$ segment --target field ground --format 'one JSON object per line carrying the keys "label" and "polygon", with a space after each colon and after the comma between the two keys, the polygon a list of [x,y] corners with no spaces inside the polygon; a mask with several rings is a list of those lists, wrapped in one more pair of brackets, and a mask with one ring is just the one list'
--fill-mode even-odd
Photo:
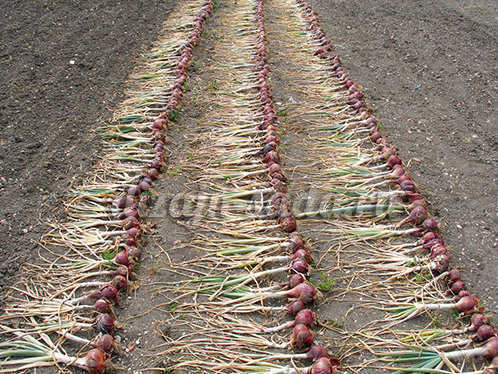
{"label": "field ground", "polygon": [[[472,290],[481,295],[491,315],[498,311],[498,171],[498,5],[483,1],[451,0],[436,1],[310,0],[345,69],[365,93],[367,103],[384,126],[382,132],[398,150],[412,176],[432,205],[432,215],[438,220],[441,234],[451,251],[453,267],[461,268],[464,280]],[[101,142],[92,130],[111,119],[114,110],[125,96],[126,80],[142,54],[147,52],[157,38],[163,21],[177,2],[150,0],[117,2],[106,0],[88,2],[4,1],[0,6],[5,21],[0,29],[0,81],[2,88],[0,95],[0,305],[7,288],[14,281],[20,264],[36,260],[39,238],[49,229],[44,223],[63,219],[64,215],[61,199],[71,182],[85,177],[98,160]],[[128,308],[121,313],[129,322],[153,302],[130,297]],[[277,100],[288,100],[284,82],[273,76],[272,90]],[[185,181],[178,177],[166,174],[157,188],[179,188]],[[145,331],[143,324],[131,322],[125,330],[130,340],[136,341]],[[195,122],[197,106],[185,104],[181,113],[186,124]],[[153,280],[150,270],[155,261],[150,258],[140,272],[140,281]],[[138,371],[141,366],[141,358],[132,358],[124,364]],[[186,233],[176,232],[159,244],[169,245]],[[279,69],[279,57],[272,54],[271,39],[269,45],[270,62]],[[171,136],[177,144],[185,143],[180,131],[172,131]],[[214,42],[212,34],[199,47],[206,48]],[[195,50],[201,62],[208,52]],[[199,85],[208,83],[206,78],[197,77]],[[190,71],[195,78],[195,67]]]}

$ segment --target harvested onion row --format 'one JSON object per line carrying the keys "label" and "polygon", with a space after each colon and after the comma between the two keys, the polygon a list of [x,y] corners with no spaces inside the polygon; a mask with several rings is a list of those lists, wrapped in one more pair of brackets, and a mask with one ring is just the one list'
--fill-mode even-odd
{"label": "harvested onion row", "polygon": [[[147,98],[130,106],[132,99],[125,103],[126,109],[117,116],[115,123],[98,130],[106,142],[106,150],[101,163],[94,169],[95,175],[80,186],[72,186],[66,205],[71,221],[54,225],[54,231],[45,237],[46,243],[60,245],[69,249],[68,253],[53,260],[43,258],[49,267],[34,265],[32,269],[26,268],[23,282],[12,288],[11,297],[0,320],[19,319],[19,328],[15,330],[0,325],[5,334],[14,334],[18,339],[0,345],[0,372],[10,372],[59,363],[76,366],[92,374],[101,374],[111,365],[105,350],[117,349],[112,335],[115,329],[114,319],[105,313],[111,313],[111,303],[118,303],[117,293],[126,288],[133,269],[132,261],[140,260],[141,251],[135,246],[142,233],[140,225],[150,201],[150,189],[153,179],[157,178],[165,160],[164,143],[166,128],[175,117],[186,79],[186,68],[192,56],[193,48],[199,41],[204,21],[211,12],[211,0],[180,5],[166,24],[164,40],[149,57],[146,68],[153,68],[154,72],[134,77],[145,82],[140,89]],[[95,348],[84,358],[69,357],[51,341],[48,334],[60,334],[59,341],[69,340]],[[81,338],[68,331],[95,328],[103,337],[90,340]],[[115,273],[111,282],[92,281],[88,279]],[[85,315],[92,312],[101,313],[93,323]],[[78,297],[79,289],[97,288]],[[48,251],[47,257],[54,257],[54,252]],[[106,256],[111,252],[115,257],[111,260]],[[145,103],[156,107],[146,109]],[[46,285],[52,277],[55,282]]]}
{"label": "harvested onion row", "polygon": [[[380,225],[376,228],[357,229],[352,222],[347,222],[348,230],[332,230],[331,234],[347,233],[346,242],[355,243],[359,246],[362,241],[408,235],[425,235],[415,246],[397,245],[386,245],[386,250],[380,253],[373,250],[370,258],[363,260],[363,265],[372,264],[371,267],[390,269],[381,263],[389,260],[397,261],[402,257],[402,261],[416,265],[411,268],[402,269],[397,273],[394,266],[388,280],[393,284],[385,291],[391,293],[396,287],[396,277],[402,278],[412,272],[419,272],[423,268],[414,261],[407,261],[406,256],[398,252],[416,253],[429,250],[429,260],[437,259],[442,266],[438,266],[425,273],[433,279],[426,285],[439,287],[436,283],[446,278],[449,289],[448,294],[456,295],[454,303],[440,302],[432,304],[426,300],[428,294],[424,295],[426,286],[422,286],[415,292],[421,291],[414,303],[395,302],[383,308],[396,320],[408,320],[423,311],[434,310],[454,309],[461,313],[472,313],[482,310],[477,297],[469,294],[460,278],[459,272],[455,270],[448,271],[449,253],[438,233],[436,222],[429,218],[427,203],[414,183],[405,172],[395,150],[387,144],[380,134],[377,121],[365,107],[362,94],[341,65],[339,58],[331,53],[330,43],[318,25],[317,18],[305,0],[285,1],[291,10],[298,9],[305,28],[312,37],[310,44],[314,50],[313,54],[321,59],[324,66],[323,75],[316,80],[317,88],[325,82],[330,88],[323,88],[322,93],[335,103],[342,103],[355,110],[357,117],[338,120],[337,125],[325,126],[314,119],[320,115],[328,116],[347,113],[345,107],[328,111],[330,106],[317,107],[315,111],[302,109],[300,116],[308,119],[315,131],[319,131],[320,151],[332,155],[327,160],[325,174],[321,169],[316,175],[319,179],[319,187],[326,191],[331,191],[338,196],[335,203],[354,202],[354,194],[373,195],[377,188],[398,185],[397,195],[404,201],[409,215],[394,225]],[[440,373],[446,372],[442,368],[445,364],[454,372],[462,371],[448,360],[467,358],[476,355],[489,358],[495,357],[498,353],[491,348],[452,352],[444,357],[436,352],[426,353],[417,346],[412,354],[413,362],[419,362],[410,368],[400,370]],[[399,362],[407,361],[408,353],[394,351],[385,356],[395,357],[392,361]],[[351,151],[352,148],[372,141],[375,149],[356,153]],[[479,339],[484,340],[496,334],[493,328],[485,325]],[[366,128],[368,137],[361,135],[355,140],[353,133],[363,133]],[[415,225],[412,229],[403,230],[399,228],[409,224]],[[327,131],[334,133],[330,138],[321,135]],[[323,70],[310,64],[312,69]],[[365,344],[370,344],[366,340],[359,338]],[[389,177],[387,184],[382,180]],[[335,177],[328,180],[327,175]],[[308,169],[307,174],[314,173]],[[359,288],[351,288],[353,292]]]}
{"label": "harvested onion row", "polygon": [[[204,257],[197,262],[230,263],[233,269],[254,266],[261,267],[276,261],[293,261],[292,265],[233,275],[211,273],[220,269],[200,264],[196,267],[210,271],[208,275],[159,287],[155,291],[170,299],[170,304],[178,304],[171,312],[192,314],[192,319],[201,310],[208,313],[202,315],[203,326],[191,324],[194,331],[203,337],[190,339],[185,335],[176,340],[170,340],[169,347],[163,354],[169,357],[186,346],[198,357],[204,354],[207,341],[226,350],[222,353],[216,350],[210,352],[211,359],[223,362],[232,349],[245,349],[254,358],[246,362],[239,357],[233,356],[234,363],[219,364],[212,370],[259,370],[273,366],[264,362],[279,359],[299,359],[318,360],[314,365],[295,372],[316,372],[331,373],[335,367],[324,348],[320,354],[285,355],[280,353],[262,356],[259,352],[267,347],[282,349],[310,349],[314,341],[311,321],[303,317],[314,315],[307,307],[318,297],[316,289],[304,281],[309,270],[310,254],[303,248],[304,238],[296,232],[295,218],[291,214],[286,194],[287,186],[280,164],[280,156],[277,152],[278,137],[276,131],[278,123],[269,92],[263,9],[263,1],[244,0],[237,3],[238,11],[227,23],[236,23],[239,31],[252,30],[247,21],[252,20],[257,26],[254,56],[256,63],[240,62],[225,63],[225,66],[237,67],[232,80],[240,82],[245,80],[246,69],[252,67],[257,74],[247,94],[241,95],[242,87],[232,86],[226,96],[237,95],[238,102],[221,99],[220,107],[238,105],[246,111],[251,110],[250,116],[258,118],[258,122],[251,124],[245,111],[236,115],[241,121],[235,125],[225,125],[231,122],[228,113],[223,122],[214,120],[215,115],[210,114],[211,126],[217,127],[210,135],[210,143],[192,158],[199,164],[192,168],[194,172],[202,170],[203,178],[195,180],[213,193],[193,197],[191,201],[202,214],[189,221],[189,225],[207,231],[196,243],[197,248],[206,250],[209,257]],[[212,312],[229,319],[231,314],[245,309],[255,311],[255,305],[265,300],[288,298],[293,300],[288,307],[263,308],[267,311],[285,311],[297,317],[294,321],[275,327],[257,327],[242,320],[231,328],[211,316]],[[274,333],[292,327],[293,333],[290,341],[276,344],[259,335]],[[262,279],[283,272],[294,274],[289,281],[265,287],[259,284]],[[255,197],[271,205],[271,211],[248,216],[247,211]],[[274,243],[283,241],[280,233],[271,241],[257,233],[263,231],[270,236],[275,228],[292,233],[284,245]],[[184,368],[205,363],[183,360],[170,368]],[[267,253],[288,248],[293,254],[269,257]],[[213,241],[206,240],[212,231],[225,235],[225,239]],[[251,33],[246,32],[236,43],[249,45]],[[183,297],[203,294],[191,304],[184,302]],[[181,294],[172,300],[168,295],[175,289]],[[251,99],[250,90],[257,90],[257,100]],[[252,160],[259,154],[265,166]],[[268,173],[271,179],[270,185],[261,178]],[[227,29],[223,40],[231,41],[231,36]],[[196,265],[196,260],[188,260],[183,265]],[[209,160],[208,169],[204,168],[203,157]],[[224,90],[224,82],[218,82],[218,90]],[[222,206],[213,205],[212,201],[219,201]],[[255,16],[249,12],[250,7],[255,9]],[[224,178],[224,184],[214,182]],[[277,225],[271,223],[273,219],[277,219]],[[250,246],[254,243],[267,245]],[[243,51],[252,51],[248,46]],[[222,53],[215,53],[218,59]],[[261,107],[255,105],[259,100]],[[257,146],[261,141],[263,148]],[[179,267],[175,264],[176,274]]]}

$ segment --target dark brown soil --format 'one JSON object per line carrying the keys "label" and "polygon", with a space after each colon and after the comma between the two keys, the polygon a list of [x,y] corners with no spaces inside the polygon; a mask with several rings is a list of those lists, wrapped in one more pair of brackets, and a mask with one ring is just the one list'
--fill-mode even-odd
{"label": "dark brown soil", "polygon": [[99,142],[90,131],[112,117],[113,109],[123,99],[124,83],[140,55],[150,49],[166,16],[175,5],[175,1],[133,1],[117,2],[104,0],[87,3],[73,1],[53,2],[7,1],[0,5],[4,20],[0,32],[0,80],[2,88],[0,96],[0,303],[10,277],[14,275],[19,265],[36,255],[37,243],[47,228],[39,222],[58,218],[61,214],[59,200],[72,179],[87,172],[96,159]]}
{"label": "dark brown soil", "polygon": [[[498,137],[498,8],[483,1],[394,1],[360,0],[352,1],[310,0],[347,71],[365,93],[368,105],[385,126],[383,132],[398,149],[404,161],[410,165],[411,174],[433,205],[433,214],[439,221],[442,235],[451,249],[454,266],[466,267],[464,278],[472,290],[486,298],[485,303],[492,312],[498,310],[498,298],[496,266],[498,259]],[[3,88],[0,97],[0,299],[21,264],[36,257],[37,243],[48,227],[41,222],[61,219],[63,212],[59,201],[70,182],[88,172],[98,158],[99,140],[90,131],[112,117],[113,111],[124,96],[125,82],[141,53],[145,53],[156,39],[162,22],[176,2],[151,0],[118,2],[98,0],[90,2],[2,2],[0,8],[5,20],[0,30],[0,82]],[[145,331],[142,324],[129,320],[130,341]],[[145,310],[139,299],[127,314],[138,314]],[[169,187],[182,186],[182,177],[170,176]],[[169,244],[186,233],[180,232],[174,237],[164,239]],[[197,114],[182,113],[193,124]],[[274,79],[273,91],[278,91],[278,79]],[[173,136],[182,138],[181,128]],[[273,56],[272,61],[278,68],[278,59]],[[195,112],[195,102],[187,107]],[[133,368],[140,369],[140,362],[135,362]],[[141,280],[152,278],[143,273]]]}
{"label": "dark brown soil", "polygon": [[497,5],[479,1],[334,1],[310,0],[344,65],[354,79],[364,90],[369,105],[385,125],[383,133],[391,138],[405,162],[410,161],[412,175],[433,205],[433,212],[439,221],[442,235],[452,252],[453,265],[468,267],[463,273],[472,290],[489,299],[487,304],[496,311],[498,306],[498,281],[495,270],[498,259],[498,171],[498,20],[495,16]]}

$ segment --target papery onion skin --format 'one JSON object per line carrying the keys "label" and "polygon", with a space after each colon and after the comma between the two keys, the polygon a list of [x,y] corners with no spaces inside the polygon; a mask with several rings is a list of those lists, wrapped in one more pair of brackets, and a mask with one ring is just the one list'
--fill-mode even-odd
{"label": "papery onion skin", "polygon": [[118,291],[113,285],[109,283],[100,287],[99,289],[93,291],[86,296],[89,298],[98,299],[105,298],[114,301],[116,300]]}
{"label": "papery onion skin", "polygon": [[427,219],[422,222],[421,227],[425,230],[431,231],[433,232],[437,232],[438,230],[437,222],[433,219]]}
{"label": "papery onion skin", "polygon": [[461,272],[457,269],[451,269],[447,277],[447,280],[449,284],[451,284],[459,280],[461,280]]}
{"label": "papery onion skin", "polygon": [[117,253],[116,258],[115,256],[114,262],[119,265],[127,266],[131,265],[130,264],[128,256],[125,251],[120,251],[122,252]]}
{"label": "papery onion skin", "polygon": [[288,297],[297,299],[301,301],[306,305],[311,304],[314,300],[316,294],[316,290],[313,287],[306,283],[302,283],[287,292]]}
{"label": "papery onion skin", "polygon": [[470,321],[470,325],[463,331],[465,332],[472,331],[476,331],[483,325],[488,324],[490,323],[490,319],[489,317],[485,315],[480,313],[475,313],[477,314],[473,314]]}
{"label": "papery onion skin", "polygon": [[109,355],[97,348],[95,348],[88,352],[86,356],[85,355],[86,369],[89,374],[105,374],[106,369],[106,365],[105,363],[108,358],[109,360]]}
{"label": "papery onion skin", "polygon": [[398,224],[398,227],[400,227],[407,223],[412,223],[418,224],[422,222],[427,219],[427,213],[428,215],[427,209],[423,206],[421,205],[416,207],[410,212],[409,216],[402,221]]}
{"label": "papery onion skin", "polygon": [[293,316],[297,315],[298,312],[306,308],[306,306],[302,301],[298,300],[294,300],[286,308],[289,315]]}
{"label": "papery onion skin", "polygon": [[111,335],[114,333],[115,329],[115,325],[114,323],[115,321],[112,317],[107,314],[102,314],[102,315],[98,317],[92,326],[93,327],[98,331],[104,334],[107,334]]}
{"label": "papery onion skin", "polygon": [[315,360],[322,357],[327,358],[329,357],[328,352],[325,348],[320,345],[314,345],[311,349],[306,355],[307,360]]}
{"label": "papery onion skin", "polygon": [[110,335],[109,334],[105,334],[103,335],[98,337],[92,342],[92,346],[93,346],[100,349],[105,352],[109,352],[113,349],[116,339]]}
{"label": "papery onion skin", "polygon": [[298,273],[299,274],[296,274],[292,275],[289,281],[289,286],[291,289],[295,287],[299,284],[303,283],[305,279],[304,279],[303,275]]}
{"label": "papery onion skin", "polygon": [[449,256],[445,254],[441,254],[433,258],[431,262],[431,269],[441,274],[445,272],[449,269],[450,261],[450,260]]}
{"label": "papery onion skin", "polygon": [[448,250],[445,246],[441,244],[437,244],[431,248],[429,258],[434,258],[440,255],[446,255],[448,254]]}
{"label": "papery onion skin", "polygon": [[116,269],[111,271],[109,274],[113,276],[120,275],[126,278],[129,278],[131,274],[130,273],[130,269],[127,267],[123,265],[121,265]]}
{"label": "papery onion skin", "polygon": [[102,299],[100,299],[96,301],[93,307],[94,310],[100,313],[111,313],[111,310],[109,301]]}
{"label": "papery onion skin", "polygon": [[282,230],[286,232],[290,232],[295,231],[297,226],[296,219],[293,217],[286,217],[280,225],[279,225]]}
{"label": "papery onion skin", "polygon": [[300,249],[303,248],[304,244],[304,239],[301,234],[297,233],[291,233],[289,237],[289,249],[290,249],[292,253],[294,253]]}
{"label": "papery onion skin", "polygon": [[487,351],[487,353],[483,355],[484,358],[489,359],[493,359],[498,356],[498,338],[496,337],[492,337],[485,345],[484,347]]}
{"label": "papery onion skin", "polygon": [[110,283],[118,290],[118,292],[126,288],[128,283],[126,278],[120,275],[116,275],[111,281]]}
{"label": "papery onion skin", "polygon": [[291,258],[292,260],[297,259],[302,260],[309,264],[313,264],[313,260],[309,251],[305,249],[301,248],[302,249],[297,250]]}
{"label": "papery onion skin", "polygon": [[308,371],[307,374],[330,374],[333,372],[333,368],[329,359],[325,357],[322,357],[318,359],[317,360]]}
{"label": "papery onion skin", "polygon": [[125,230],[129,230],[129,229],[138,227],[140,224],[136,217],[132,216],[131,216],[122,220],[120,226]]}
{"label": "papery onion skin", "polygon": [[460,299],[455,305],[455,309],[459,312],[461,313],[468,312],[472,310],[477,306],[479,302],[479,298],[476,296],[465,296]]}
{"label": "papery onion skin", "polygon": [[309,270],[309,267],[307,262],[303,260],[297,260],[292,263],[292,270],[298,273],[305,274],[307,274]]}
{"label": "papery onion skin", "polygon": [[423,250],[424,249],[428,249],[429,250],[433,247],[437,245],[443,245],[443,241],[441,239],[437,238],[434,239],[422,245]]}
{"label": "papery onion skin", "polygon": [[479,327],[475,335],[472,339],[474,341],[485,341],[489,339],[494,336],[496,336],[497,332],[495,328],[487,324],[483,324],[483,325]]}
{"label": "papery onion skin", "polygon": [[135,203],[135,199],[129,196],[127,196],[114,200],[113,200],[112,204],[116,206],[117,208],[122,209],[128,207],[129,207]]}
{"label": "papery onion skin", "polygon": [[292,336],[290,344],[292,349],[302,349],[311,347],[313,343],[313,335],[306,326],[302,324],[299,324],[294,327]]}
{"label": "papery onion skin", "polygon": [[297,313],[297,314],[294,320],[296,324],[302,324],[308,327],[309,328],[313,328],[314,324],[314,321],[317,319],[316,314],[308,309],[304,309]]}
{"label": "papery onion skin", "polygon": [[457,301],[461,299],[461,298],[466,296],[470,296],[470,292],[467,290],[463,290],[459,292],[457,296],[454,297],[454,300]]}
{"label": "papery onion skin", "polygon": [[454,295],[455,295],[459,294],[462,290],[466,290],[466,286],[464,282],[460,280],[458,280],[452,283],[450,288],[449,291],[450,292]]}

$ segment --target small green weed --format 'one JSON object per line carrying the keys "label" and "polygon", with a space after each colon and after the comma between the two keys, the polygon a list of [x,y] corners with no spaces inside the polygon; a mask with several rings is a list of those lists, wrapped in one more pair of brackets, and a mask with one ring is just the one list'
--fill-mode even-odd
{"label": "small green weed", "polygon": [[441,326],[442,322],[442,318],[441,316],[437,316],[433,318],[432,319],[432,324],[431,322],[432,327],[437,328]]}
{"label": "small green weed", "polygon": [[344,326],[346,321],[344,319],[340,320],[334,319],[336,318],[330,318],[328,322],[332,327],[340,329],[343,329]]}
{"label": "small green weed", "polygon": [[328,278],[328,276],[322,271],[320,271],[320,280],[318,280],[318,281],[311,277],[309,280],[311,283],[321,291],[330,292],[333,286],[335,286],[335,281],[332,279]]}
{"label": "small green weed", "polygon": [[167,173],[171,176],[177,176],[181,170],[181,163],[178,163],[177,166],[172,168],[168,168]]}
{"label": "small green weed", "polygon": [[104,260],[109,260],[109,261],[113,259],[117,255],[117,251],[105,251],[102,256]]}

